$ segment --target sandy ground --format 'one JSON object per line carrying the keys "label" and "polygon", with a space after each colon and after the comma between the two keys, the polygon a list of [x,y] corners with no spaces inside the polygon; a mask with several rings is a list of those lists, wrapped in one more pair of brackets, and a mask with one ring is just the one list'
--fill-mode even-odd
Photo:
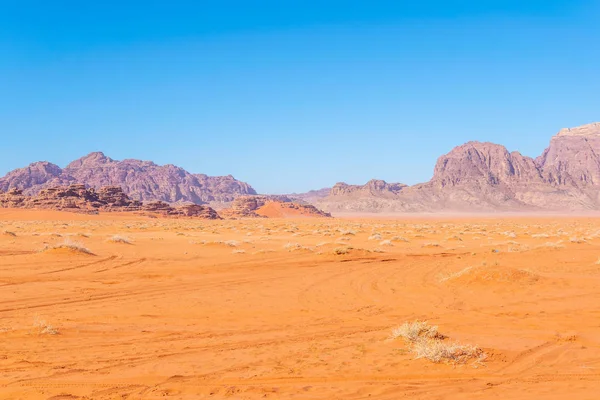
{"label": "sandy ground", "polygon": [[[201,399],[205,398],[388,399],[597,399],[600,392],[600,218],[546,218],[360,219],[265,219],[234,221],[211,221],[156,219],[110,214],[91,216],[55,212],[0,210],[0,399]],[[416,320],[430,321],[451,341],[480,346],[488,357],[459,364],[417,359],[404,339],[390,340],[393,327]]]}

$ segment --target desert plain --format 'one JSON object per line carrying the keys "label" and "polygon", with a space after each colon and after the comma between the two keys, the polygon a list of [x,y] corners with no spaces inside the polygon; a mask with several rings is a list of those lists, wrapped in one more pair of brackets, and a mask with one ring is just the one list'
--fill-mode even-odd
{"label": "desert plain", "polygon": [[[279,218],[209,221],[190,219],[151,218],[127,214],[86,215],[55,211],[1,209],[0,214],[0,399],[260,399],[264,398],[329,399],[566,399],[598,399],[600,392],[600,216],[452,216],[357,218]],[[398,326],[419,321],[438,327],[439,343],[467,345],[474,351],[468,357],[431,359],[415,351],[415,344],[398,333]]]}

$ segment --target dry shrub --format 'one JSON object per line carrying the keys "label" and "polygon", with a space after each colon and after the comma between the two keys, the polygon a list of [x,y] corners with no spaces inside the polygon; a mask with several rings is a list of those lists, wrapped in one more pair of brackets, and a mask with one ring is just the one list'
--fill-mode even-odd
{"label": "dry shrub", "polygon": [[42,318],[41,320],[39,316],[34,317],[34,327],[37,328],[39,334],[55,335],[59,334],[59,331],[51,325],[44,320]]}
{"label": "dry shrub", "polygon": [[367,238],[369,239],[367,240],[381,240],[382,238],[382,237],[379,233],[375,233],[373,234]]}
{"label": "dry shrub", "polygon": [[438,327],[430,325],[424,321],[415,321],[411,323],[405,323],[398,327],[393,329],[390,339],[403,338],[410,346],[411,350],[414,354],[416,359],[424,358],[435,363],[446,362],[456,364],[461,364],[475,358],[476,363],[480,363],[487,357],[481,348],[475,346],[446,341],[444,336],[438,332]]}
{"label": "dry shrub", "polygon": [[341,248],[335,248],[333,251],[335,255],[343,255],[348,254],[351,248],[347,247],[345,248]]}
{"label": "dry shrub", "polygon": [[63,242],[56,245],[50,247],[46,247],[44,250],[62,249],[66,249],[85,254],[92,255],[96,255],[79,242],[73,241],[67,238]]}
{"label": "dry shrub", "polygon": [[424,358],[435,363],[439,363],[443,361],[458,364],[462,364],[471,359],[476,358],[482,361],[485,356],[481,348],[476,346],[459,344],[436,339],[417,340],[413,345],[412,350],[416,357],[416,359]]}
{"label": "dry shrub", "polygon": [[390,339],[402,338],[408,342],[414,342],[420,339],[425,338],[432,338],[441,337],[438,331],[438,327],[429,325],[426,321],[418,321],[410,322],[412,323],[407,322],[393,329],[391,334]]}
{"label": "dry shrub", "polygon": [[133,244],[132,243],[129,238],[119,235],[115,235],[110,238],[107,240],[114,243],[131,244]]}

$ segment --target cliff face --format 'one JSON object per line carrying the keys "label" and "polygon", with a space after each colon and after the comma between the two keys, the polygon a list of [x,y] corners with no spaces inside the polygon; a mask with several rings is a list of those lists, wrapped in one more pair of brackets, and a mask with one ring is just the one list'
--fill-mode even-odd
{"label": "cliff face", "polygon": [[130,198],[141,201],[188,202],[199,204],[205,204],[211,202],[229,202],[242,195],[257,194],[251,186],[230,176],[212,177],[202,174],[192,174],[174,165],[159,166],[150,161],[132,160],[116,161],[97,151],[74,161],[63,169],[49,162],[36,162],[27,167],[15,170],[0,179],[0,191],[7,191],[12,188],[22,189],[25,194],[36,194],[45,188],[75,184],[84,184],[89,187],[98,188],[105,186],[119,186]]}
{"label": "cliff face", "polygon": [[600,122],[570,129],[564,129],[551,139],[550,146],[535,160],[515,152],[510,152],[503,146],[491,143],[470,142],[455,148],[438,159],[432,179],[426,183],[408,187],[402,185],[370,182],[363,186],[337,184],[326,198],[320,200],[315,203],[328,211],[388,212],[403,211],[494,211],[545,210],[568,211],[600,209]]}

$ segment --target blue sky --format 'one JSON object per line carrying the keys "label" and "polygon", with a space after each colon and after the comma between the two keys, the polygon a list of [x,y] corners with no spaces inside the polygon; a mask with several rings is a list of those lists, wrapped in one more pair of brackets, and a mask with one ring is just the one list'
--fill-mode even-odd
{"label": "blue sky", "polygon": [[320,188],[342,181],[361,184],[374,177],[411,184],[430,179],[437,157],[468,140],[493,141],[530,156],[538,156],[559,129],[599,120],[600,2],[571,0],[383,1],[322,0],[288,1],[59,1],[0,0],[0,175],[39,159],[63,165],[92,151],[103,151],[114,159],[137,158],[179,165],[190,171],[215,175],[231,174],[252,184],[259,192],[282,193]]}

